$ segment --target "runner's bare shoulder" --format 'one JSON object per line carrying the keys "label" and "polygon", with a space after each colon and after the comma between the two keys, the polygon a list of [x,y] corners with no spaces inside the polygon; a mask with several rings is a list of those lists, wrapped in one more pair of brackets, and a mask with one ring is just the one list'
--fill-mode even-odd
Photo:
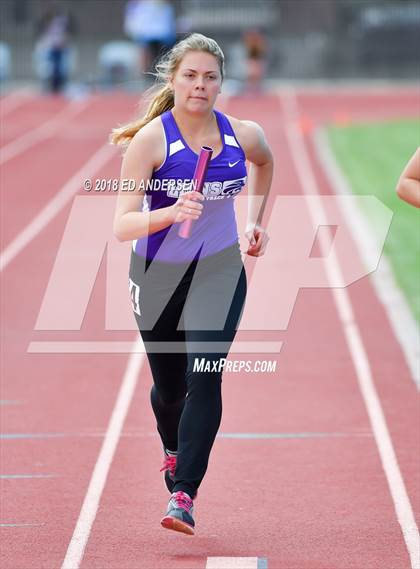
{"label": "runner's bare shoulder", "polygon": [[259,162],[259,161],[269,157],[271,153],[268,147],[263,129],[258,123],[250,120],[240,120],[232,116],[226,115],[234,131],[236,137],[240,145],[243,149],[248,159]]}
{"label": "runner's bare shoulder", "polygon": [[160,167],[164,162],[166,155],[166,148],[165,135],[161,117],[159,116],[148,123],[137,132],[131,141],[127,150],[130,150],[130,153],[134,153],[139,160],[146,161],[151,165],[154,170]]}

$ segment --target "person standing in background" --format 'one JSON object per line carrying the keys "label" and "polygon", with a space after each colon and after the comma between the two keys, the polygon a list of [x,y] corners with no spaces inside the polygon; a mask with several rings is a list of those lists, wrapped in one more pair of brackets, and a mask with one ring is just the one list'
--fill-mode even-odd
{"label": "person standing in background", "polygon": [[36,31],[37,39],[37,50],[43,53],[47,63],[46,67],[47,69],[46,75],[47,87],[50,92],[57,93],[61,92],[64,88],[68,80],[69,70],[69,46],[71,38],[75,32],[75,23],[71,14],[58,2],[53,2],[42,18],[38,22]]}
{"label": "person standing in background", "polygon": [[266,58],[267,50],[266,41],[262,33],[257,28],[253,28],[248,30],[244,33],[243,40],[246,52],[246,88],[247,92],[253,94],[261,92],[266,71]]}
{"label": "person standing in background", "polygon": [[175,42],[176,36],[176,25],[175,12],[171,2],[164,0],[129,0],[126,6],[124,21],[124,31],[130,38],[138,44],[141,51],[140,56],[140,68],[141,72],[147,72],[151,70],[155,61],[164,49],[170,49]]}

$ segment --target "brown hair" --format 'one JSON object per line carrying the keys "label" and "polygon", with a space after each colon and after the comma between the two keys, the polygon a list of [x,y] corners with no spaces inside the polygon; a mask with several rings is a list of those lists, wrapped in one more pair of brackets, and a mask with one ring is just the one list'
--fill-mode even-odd
{"label": "brown hair", "polygon": [[190,51],[200,51],[209,53],[214,56],[218,60],[222,81],[224,76],[224,56],[222,51],[216,41],[201,34],[197,33],[193,33],[174,45],[172,49],[163,56],[156,65],[156,73],[154,74],[158,83],[146,92],[146,99],[149,103],[145,112],[142,117],[120,127],[113,129],[110,136],[111,143],[115,144],[128,145],[131,140],[139,130],[155,118],[174,106],[174,99],[173,92],[168,82],[175,72],[186,53]]}

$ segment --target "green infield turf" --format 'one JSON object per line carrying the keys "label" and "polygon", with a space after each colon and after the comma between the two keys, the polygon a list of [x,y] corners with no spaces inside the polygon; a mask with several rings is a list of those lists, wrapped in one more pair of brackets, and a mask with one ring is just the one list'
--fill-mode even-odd
{"label": "green infield turf", "polygon": [[415,317],[420,323],[420,211],[400,200],[396,194],[395,189],[400,174],[420,142],[420,122],[405,120],[382,123],[358,124],[342,127],[331,127],[328,131],[329,140],[334,153],[355,194],[360,195],[374,195],[395,213],[385,245],[385,252],[393,268],[397,282],[403,291]]}

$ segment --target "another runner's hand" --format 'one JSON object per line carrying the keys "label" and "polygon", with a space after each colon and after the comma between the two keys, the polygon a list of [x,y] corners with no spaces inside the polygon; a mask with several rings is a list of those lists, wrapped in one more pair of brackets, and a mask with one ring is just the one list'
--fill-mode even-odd
{"label": "another runner's hand", "polygon": [[201,216],[203,205],[198,201],[202,201],[206,198],[199,192],[193,191],[181,195],[178,199],[176,203],[171,206],[173,215],[173,223],[179,223],[184,221],[187,219],[197,220]]}
{"label": "another runner's hand", "polygon": [[267,233],[264,228],[257,224],[249,224],[245,232],[245,235],[250,242],[250,246],[246,252],[248,255],[258,257],[263,255],[269,240],[269,237]]}

